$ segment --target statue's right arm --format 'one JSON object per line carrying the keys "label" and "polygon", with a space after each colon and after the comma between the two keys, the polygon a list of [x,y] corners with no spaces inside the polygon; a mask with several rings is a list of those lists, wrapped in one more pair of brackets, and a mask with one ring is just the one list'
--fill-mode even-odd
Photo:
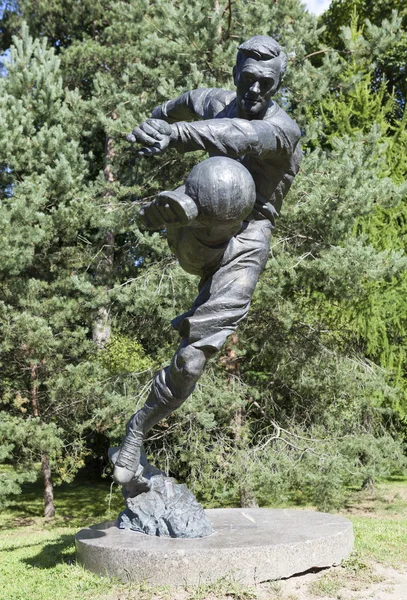
{"label": "statue's right arm", "polygon": [[181,121],[192,121],[207,118],[207,114],[211,98],[215,90],[211,88],[199,88],[194,90],[186,92],[174,100],[170,100],[154,108],[152,112],[152,117],[163,120],[169,123],[173,123]]}

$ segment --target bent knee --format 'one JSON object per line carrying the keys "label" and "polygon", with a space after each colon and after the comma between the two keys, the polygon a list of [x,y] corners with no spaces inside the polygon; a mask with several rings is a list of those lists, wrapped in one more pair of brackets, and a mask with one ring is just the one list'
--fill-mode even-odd
{"label": "bent knee", "polygon": [[207,361],[205,354],[202,350],[191,345],[188,345],[177,353],[175,360],[175,367],[178,372],[189,379],[195,379],[199,378],[203,371]]}

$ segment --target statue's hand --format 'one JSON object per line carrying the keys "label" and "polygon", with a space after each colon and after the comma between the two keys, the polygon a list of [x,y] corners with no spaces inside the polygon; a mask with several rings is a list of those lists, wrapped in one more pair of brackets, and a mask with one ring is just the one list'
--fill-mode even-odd
{"label": "statue's hand", "polygon": [[161,193],[150,203],[141,209],[140,214],[144,219],[145,224],[148,229],[159,229],[165,226],[181,227],[186,225],[198,216],[198,208],[195,202],[183,192],[177,190],[173,192],[167,191]]}
{"label": "statue's hand", "polygon": [[165,121],[160,119],[147,119],[147,120],[134,129],[131,134],[127,135],[127,140],[131,143],[137,143],[144,144],[144,147],[139,150],[138,154],[142,156],[147,156],[164,152],[168,147],[172,131],[172,126]]}

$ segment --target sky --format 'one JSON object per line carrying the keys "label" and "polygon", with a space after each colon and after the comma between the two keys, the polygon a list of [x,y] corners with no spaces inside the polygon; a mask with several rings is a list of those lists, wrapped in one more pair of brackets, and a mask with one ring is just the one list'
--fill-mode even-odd
{"label": "sky", "polygon": [[323,12],[328,8],[330,4],[330,0],[302,0],[306,6],[309,11],[314,14],[319,15]]}

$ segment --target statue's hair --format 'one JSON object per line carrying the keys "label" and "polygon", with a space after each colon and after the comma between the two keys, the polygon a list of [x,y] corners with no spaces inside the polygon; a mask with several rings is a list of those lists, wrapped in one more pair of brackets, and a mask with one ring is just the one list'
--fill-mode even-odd
{"label": "statue's hair", "polygon": [[285,73],[287,66],[287,58],[277,41],[273,38],[268,36],[253,36],[238,47],[238,53],[236,63],[238,71],[245,59],[249,57],[261,61],[267,61],[279,57],[281,58],[281,81]]}

